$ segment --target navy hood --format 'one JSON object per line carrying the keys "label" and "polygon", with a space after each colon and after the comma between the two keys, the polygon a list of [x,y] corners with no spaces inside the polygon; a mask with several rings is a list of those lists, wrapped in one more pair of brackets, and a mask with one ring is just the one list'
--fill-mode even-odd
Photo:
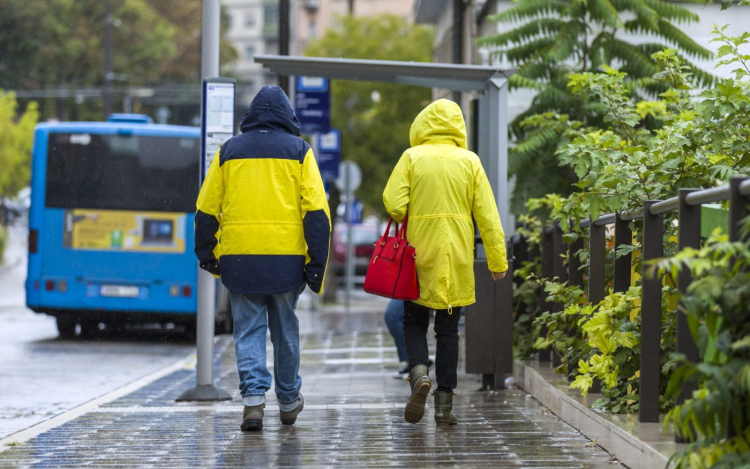
{"label": "navy hood", "polygon": [[245,132],[252,129],[270,128],[284,131],[296,136],[300,136],[300,124],[295,114],[288,97],[280,87],[271,85],[267,85],[260,90],[253,100],[248,111],[244,116],[240,124],[241,131]]}

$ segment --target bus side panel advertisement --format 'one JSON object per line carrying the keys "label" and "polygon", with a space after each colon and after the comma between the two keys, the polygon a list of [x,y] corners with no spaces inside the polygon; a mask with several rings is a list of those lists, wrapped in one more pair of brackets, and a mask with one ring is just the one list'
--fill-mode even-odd
{"label": "bus side panel advertisement", "polygon": [[63,237],[63,247],[77,250],[177,253],[185,253],[185,232],[186,214],[175,212],[141,212],[106,210],[73,209],[65,211]]}

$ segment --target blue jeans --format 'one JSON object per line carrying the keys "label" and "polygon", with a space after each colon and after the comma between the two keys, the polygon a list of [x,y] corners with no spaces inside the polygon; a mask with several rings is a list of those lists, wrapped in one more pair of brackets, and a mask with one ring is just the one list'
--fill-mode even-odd
{"label": "blue jeans", "polygon": [[408,362],[408,356],[406,351],[404,335],[404,301],[398,300],[391,300],[386,308],[384,318],[389,331],[393,338],[398,352],[399,361],[404,362]]}
{"label": "blue jeans", "polygon": [[266,366],[266,332],[270,329],[274,358],[274,372],[275,390],[281,411],[290,411],[295,409],[300,398],[301,378],[298,373],[300,362],[299,333],[299,323],[295,313],[297,302],[306,285],[304,283],[299,287],[286,293],[274,295],[246,295],[230,293],[230,298],[234,323],[234,337],[241,392],[245,406],[256,406],[265,403],[265,394],[271,387],[272,378]]}

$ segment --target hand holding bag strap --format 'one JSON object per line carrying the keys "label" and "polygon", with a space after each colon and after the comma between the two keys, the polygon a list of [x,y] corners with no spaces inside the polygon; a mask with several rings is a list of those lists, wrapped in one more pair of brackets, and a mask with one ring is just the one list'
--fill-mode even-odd
{"label": "hand holding bag strap", "polygon": [[407,229],[408,221],[408,213],[407,213],[404,218],[403,223],[402,221],[401,231],[397,233],[398,238],[408,242],[406,233]]}

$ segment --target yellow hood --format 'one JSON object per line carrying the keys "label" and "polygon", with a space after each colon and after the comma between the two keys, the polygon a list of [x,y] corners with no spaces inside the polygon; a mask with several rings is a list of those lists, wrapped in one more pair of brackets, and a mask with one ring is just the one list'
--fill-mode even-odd
{"label": "yellow hood", "polygon": [[466,127],[460,107],[455,103],[446,99],[439,99],[429,105],[421,111],[412,124],[410,132],[410,143],[412,147],[428,143],[447,143],[452,142],[462,148],[467,149]]}

